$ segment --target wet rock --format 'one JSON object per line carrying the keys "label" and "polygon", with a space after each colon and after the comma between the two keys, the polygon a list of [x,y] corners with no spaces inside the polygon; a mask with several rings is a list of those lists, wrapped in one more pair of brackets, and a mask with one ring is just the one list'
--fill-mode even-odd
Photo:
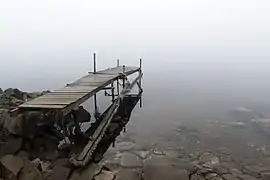
{"label": "wet rock", "polygon": [[11,155],[7,155],[3,157],[0,161],[3,167],[4,167],[9,171],[16,177],[17,175],[23,167],[24,164],[23,159],[22,159],[19,157]]}
{"label": "wet rock", "polygon": [[19,176],[19,180],[43,180],[42,174],[41,173],[38,169],[38,168],[34,166],[34,165],[29,162],[26,162],[24,165],[22,170]]}
{"label": "wet rock", "polygon": [[136,154],[139,158],[144,159],[145,159],[150,155],[150,151],[135,151],[134,154]]}
{"label": "wet rock", "polygon": [[122,156],[121,161],[121,166],[124,167],[130,167],[128,168],[135,167],[141,167],[142,165],[142,163],[138,156],[135,155],[130,153],[125,152]]}
{"label": "wet rock", "polygon": [[262,173],[262,180],[270,180],[270,173]]}
{"label": "wet rock", "polygon": [[93,163],[83,168],[78,169],[74,171],[73,172],[71,176],[70,180],[92,180],[94,177],[95,176],[101,172],[102,168],[99,164],[95,164]]}
{"label": "wet rock", "polygon": [[213,168],[220,165],[220,161],[219,158],[210,153],[203,153],[199,158],[199,160],[203,167],[212,168]]}
{"label": "wet rock", "polygon": [[226,180],[239,180],[239,179],[231,174],[225,174],[221,176]]}
{"label": "wet rock", "polygon": [[193,174],[190,176],[190,180],[205,180],[205,178],[201,175],[197,174]]}
{"label": "wet rock", "polygon": [[254,177],[246,174],[242,175],[239,177],[239,178],[243,180],[256,180],[258,179]]}
{"label": "wet rock", "polygon": [[258,177],[258,179],[261,175],[259,174],[265,172],[270,172],[270,168],[265,167],[257,165],[252,165],[248,166],[245,166],[245,169],[243,170],[246,174],[253,175],[251,176]]}
{"label": "wet rock", "polygon": [[239,177],[243,175],[243,174],[240,170],[236,169],[230,169],[231,174],[236,177]]}
{"label": "wet rock", "polygon": [[184,169],[180,169],[176,167],[168,165],[146,165],[143,170],[144,171],[143,178],[145,180],[165,180],[163,179],[170,180],[180,179],[183,180],[189,180],[189,176],[188,171]]}
{"label": "wet rock", "polygon": [[218,174],[216,173],[214,173],[210,172],[212,173],[207,173],[205,176],[206,179],[209,180],[215,177],[218,177]]}
{"label": "wet rock", "polygon": [[119,151],[128,151],[134,148],[135,146],[135,144],[131,142],[123,142],[116,144],[116,147],[115,148]]}
{"label": "wet rock", "polygon": [[94,180],[113,180],[115,178],[115,174],[113,172],[105,170],[102,170],[101,173],[94,177]]}
{"label": "wet rock", "polygon": [[47,180],[67,180],[70,174],[71,170],[71,169],[66,167],[60,166],[56,166],[52,169],[52,173],[47,177]]}
{"label": "wet rock", "polygon": [[121,169],[117,172],[115,180],[141,180],[142,172],[141,170],[133,169],[127,168],[129,169],[124,168],[126,169]]}

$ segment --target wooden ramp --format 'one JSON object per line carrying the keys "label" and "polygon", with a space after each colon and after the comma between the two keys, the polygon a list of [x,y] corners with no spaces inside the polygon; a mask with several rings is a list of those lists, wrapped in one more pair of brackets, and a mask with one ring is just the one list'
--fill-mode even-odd
{"label": "wooden ramp", "polygon": [[104,70],[98,71],[95,73],[90,73],[87,75],[74,82],[69,84],[62,88],[53,91],[37,98],[27,102],[17,107],[22,110],[33,110],[50,109],[54,109],[61,110],[65,114],[69,113],[73,109],[81,104],[96,94],[96,93],[115,81],[116,80],[140,71],[140,68],[138,67],[118,66],[120,67],[116,67]]}

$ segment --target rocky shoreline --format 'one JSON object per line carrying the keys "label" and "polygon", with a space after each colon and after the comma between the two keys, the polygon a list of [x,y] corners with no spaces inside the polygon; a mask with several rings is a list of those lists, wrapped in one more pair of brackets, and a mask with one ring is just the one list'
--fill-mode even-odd
{"label": "rocky shoreline", "polygon": [[[139,147],[133,142],[124,141],[119,140],[114,144],[115,139],[120,133],[125,125],[128,121],[123,122],[121,128],[117,123],[112,123],[108,130],[108,134],[113,136],[106,136],[107,141],[101,145],[105,148],[96,156],[95,161],[84,167],[76,168],[70,162],[71,150],[64,147],[59,148],[58,142],[49,137],[22,138],[17,132],[21,132],[20,122],[18,125],[20,117],[11,117],[9,112],[20,104],[24,102],[48,92],[34,93],[26,93],[16,89],[9,89],[4,91],[0,90],[0,180],[69,180],[151,180],[236,180],[270,180],[270,144],[266,143],[269,135],[270,119],[267,113],[256,113],[244,108],[234,109],[231,113],[233,117],[231,121],[210,121],[200,126],[201,130],[183,125],[179,125],[172,130],[175,134],[168,137],[167,144],[161,148],[156,145],[145,147]],[[115,147],[107,149],[111,144],[112,141]],[[251,137],[256,130],[256,138]],[[102,154],[107,151],[104,158]]]}

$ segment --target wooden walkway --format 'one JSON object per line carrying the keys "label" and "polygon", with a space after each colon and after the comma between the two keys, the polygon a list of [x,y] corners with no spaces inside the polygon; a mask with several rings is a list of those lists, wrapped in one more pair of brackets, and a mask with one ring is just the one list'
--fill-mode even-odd
{"label": "wooden walkway", "polygon": [[98,71],[95,73],[91,73],[74,82],[69,84],[62,88],[53,91],[37,98],[27,102],[19,106],[19,109],[24,110],[32,110],[51,109],[55,109],[63,111],[63,114],[67,114],[73,109],[81,104],[93,96],[98,92],[119,78],[124,76],[128,76],[132,74],[140,71],[140,68],[138,67],[119,66],[119,67],[112,68],[104,70]]}

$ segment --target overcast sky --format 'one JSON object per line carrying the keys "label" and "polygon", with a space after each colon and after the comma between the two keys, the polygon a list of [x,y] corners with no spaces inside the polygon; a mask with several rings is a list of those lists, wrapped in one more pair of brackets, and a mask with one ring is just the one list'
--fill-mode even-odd
{"label": "overcast sky", "polygon": [[[138,0],[134,1],[120,0],[78,1],[72,0],[48,0],[44,1],[32,0],[0,0],[0,55],[1,69],[0,74],[1,78],[0,82],[5,86],[18,84],[22,87],[22,82],[13,82],[19,81],[18,76],[30,81],[23,83],[28,85],[32,82],[28,78],[34,75],[37,79],[46,76],[55,76],[62,72],[67,79],[91,69],[91,57],[93,52],[97,52],[100,60],[99,67],[107,67],[115,64],[115,59],[119,58],[126,62],[137,65],[139,56],[147,60],[146,66],[157,62],[161,63],[193,60],[187,57],[196,56],[198,61],[204,61],[208,56],[221,57],[237,57],[241,56],[252,57],[250,61],[263,60],[257,57],[269,57],[270,53],[270,4],[269,0]],[[10,79],[14,78],[12,83],[2,79],[7,71],[11,72]],[[236,60],[227,58],[228,62]],[[29,69],[33,73],[28,75]],[[249,61],[250,57],[244,60]],[[219,57],[214,60],[219,61]]]}

